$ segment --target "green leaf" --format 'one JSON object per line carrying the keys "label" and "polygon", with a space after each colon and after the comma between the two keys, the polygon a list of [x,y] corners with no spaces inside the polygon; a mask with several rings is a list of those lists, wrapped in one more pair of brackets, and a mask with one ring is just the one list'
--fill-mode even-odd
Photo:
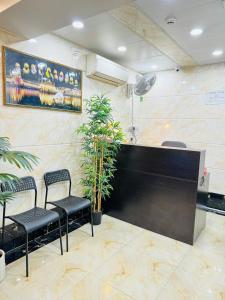
{"label": "green leaf", "polygon": [[15,195],[11,192],[0,192],[0,205],[4,205],[4,203],[9,201],[12,200],[13,200],[14,196]]}
{"label": "green leaf", "polygon": [[[85,195],[95,203],[96,203],[96,193],[94,193],[94,189],[102,192],[102,198],[104,199],[110,196],[110,193],[112,189],[111,180],[113,177],[116,170],[115,166],[116,162],[116,158],[120,145],[124,138],[124,135],[120,126],[120,123],[113,120],[112,114],[111,99],[103,95],[99,96],[95,95],[86,100],[86,111],[88,115],[88,123],[82,124],[75,132],[81,136],[82,146],[82,154],[81,165],[83,170],[83,174],[81,182],[83,186]],[[99,164],[102,153],[102,151],[104,155],[102,172],[100,172]]]}
{"label": "green leaf", "polygon": [[31,171],[32,169],[32,164],[37,164],[38,160],[39,159],[35,156],[31,154],[25,152],[19,151],[3,151],[1,152],[0,153],[0,159],[1,159],[5,162],[7,162],[19,168],[22,168],[26,170]]}
{"label": "green leaf", "polygon": [[[6,137],[0,137],[0,159],[4,162],[9,163],[17,167],[18,168],[22,168],[28,171],[32,171],[33,165],[36,165],[38,162],[38,158],[35,156],[29,153],[21,151],[14,151],[10,150],[11,146],[8,138]],[[8,183],[12,188],[19,179],[15,175],[7,173],[0,173],[0,183],[8,182]],[[4,202],[8,201],[13,199],[13,193],[9,192],[0,192],[0,203],[2,206]]]}

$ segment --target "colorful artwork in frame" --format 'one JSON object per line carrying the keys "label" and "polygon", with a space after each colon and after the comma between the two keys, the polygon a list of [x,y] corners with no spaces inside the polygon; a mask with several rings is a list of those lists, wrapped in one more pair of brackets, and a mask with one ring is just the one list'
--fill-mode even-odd
{"label": "colorful artwork in frame", "polygon": [[82,71],[30,55],[5,47],[3,47],[2,55],[3,63],[3,90],[4,104],[23,107],[27,107],[51,109],[68,111],[73,112],[82,112]]}

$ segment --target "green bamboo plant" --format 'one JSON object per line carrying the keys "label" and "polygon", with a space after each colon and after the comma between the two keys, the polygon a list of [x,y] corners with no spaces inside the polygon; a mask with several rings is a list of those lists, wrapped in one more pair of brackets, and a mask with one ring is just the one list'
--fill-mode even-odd
{"label": "green bamboo plant", "polygon": [[83,176],[81,180],[81,183],[84,189],[84,195],[92,201],[93,209],[94,212],[100,212],[102,208],[102,199],[109,197],[112,190],[111,182],[115,171],[116,156],[119,149],[120,145],[124,138],[124,136],[119,122],[114,121],[112,116],[111,99],[105,96],[92,96],[90,99],[86,100],[86,111],[89,118],[89,122],[81,125],[77,131],[82,137],[82,162]]}
{"label": "green bamboo plant", "polygon": [[[11,149],[11,145],[8,138],[6,137],[0,137],[0,161],[7,162],[17,167],[18,168],[22,168],[28,171],[32,171],[32,166],[33,164],[37,164],[38,160],[39,159],[35,156],[31,154],[25,152],[19,151],[12,151]],[[6,182],[6,181],[10,183],[11,184],[13,184],[12,180],[18,180],[17,176],[14,175],[9,173],[0,173],[0,184]],[[9,192],[0,192],[0,205],[3,205],[5,201],[6,202],[13,199],[13,193]]]}

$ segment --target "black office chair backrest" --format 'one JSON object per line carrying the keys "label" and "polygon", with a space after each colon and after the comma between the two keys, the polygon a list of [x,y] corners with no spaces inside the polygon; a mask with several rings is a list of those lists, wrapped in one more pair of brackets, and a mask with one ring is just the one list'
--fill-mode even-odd
{"label": "black office chair backrest", "polygon": [[28,177],[24,177],[17,179],[19,180],[12,180],[8,182],[2,183],[2,190],[3,192],[6,191],[15,193],[30,190],[36,190],[36,184],[34,178],[30,176],[26,176]]}
{"label": "black office chair backrest", "polygon": [[67,169],[64,169],[55,171],[51,172],[48,172],[44,174],[44,179],[46,187],[47,187],[55,183],[65,181],[71,181],[71,179],[69,171]]}
{"label": "black office chair backrest", "polygon": [[183,148],[187,148],[187,145],[185,143],[177,141],[164,141],[162,144],[162,146],[168,147]]}
{"label": "black office chair backrest", "polygon": [[37,199],[37,189],[35,181],[33,177],[29,176],[26,177],[18,178],[18,180],[15,180],[7,181],[1,184],[1,191],[4,192],[8,192],[17,193],[25,191],[34,190],[35,192],[35,205],[36,207]]}
{"label": "black office chair backrest", "polygon": [[44,180],[46,188],[45,201],[45,208],[46,206],[48,195],[48,187],[53,184],[60,182],[69,181],[69,197],[71,194],[71,179],[69,171],[66,169],[61,169],[63,170],[59,170],[45,173],[44,176]]}

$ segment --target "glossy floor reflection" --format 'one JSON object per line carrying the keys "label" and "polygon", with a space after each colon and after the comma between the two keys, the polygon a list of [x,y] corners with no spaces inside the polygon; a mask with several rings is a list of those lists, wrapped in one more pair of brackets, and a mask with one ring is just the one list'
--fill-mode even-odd
{"label": "glossy floor reflection", "polygon": [[30,278],[24,277],[25,269],[25,259],[23,258],[7,266],[7,277],[0,285],[0,300],[7,300],[46,300],[50,299],[79,300],[189,300],[225,300],[225,217],[208,213],[206,229],[199,238],[194,247],[170,239],[110,217],[104,215],[102,225],[95,228],[95,238],[90,237],[90,225],[88,224],[70,234],[70,252],[60,256],[58,240],[30,254]]}

